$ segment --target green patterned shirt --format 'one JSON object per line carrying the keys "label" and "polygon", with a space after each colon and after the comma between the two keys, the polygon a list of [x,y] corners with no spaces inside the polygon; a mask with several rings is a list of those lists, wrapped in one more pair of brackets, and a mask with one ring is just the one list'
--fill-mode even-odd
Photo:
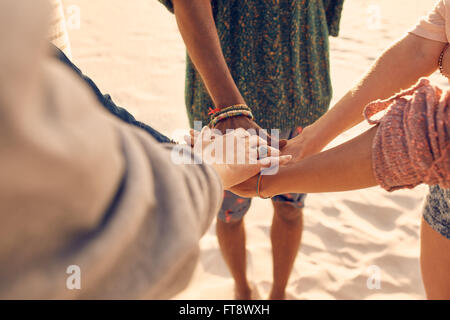
{"label": "green patterned shirt", "polygon": [[[329,67],[329,47],[328,36],[338,36],[340,18],[344,0],[212,0],[213,12],[223,52],[232,75],[243,97],[252,110],[257,123],[263,128],[289,129],[310,124],[320,117],[328,109],[332,95]],[[187,109],[191,126],[194,120],[202,121],[203,125],[209,122],[208,109],[214,105],[203,83],[191,60],[187,57],[186,87],[185,96]],[[172,12],[173,6],[171,0],[159,0]]]}

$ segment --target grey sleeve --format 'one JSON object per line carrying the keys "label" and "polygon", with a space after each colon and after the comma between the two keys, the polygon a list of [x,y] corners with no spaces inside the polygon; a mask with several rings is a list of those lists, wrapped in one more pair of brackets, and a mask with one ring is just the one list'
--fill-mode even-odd
{"label": "grey sleeve", "polygon": [[[170,152],[170,160],[175,167],[180,173],[182,178],[182,183],[189,192],[189,196],[187,200],[191,202],[194,209],[194,219],[200,224],[202,236],[207,230],[211,224],[211,220],[216,215],[205,215],[203,212],[218,214],[223,198],[223,189],[220,178],[214,169],[209,165],[201,163],[201,159],[195,156],[189,147],[184,145],[164,144],[164,148]],[[185,163],[179,163],[181,159]]]}
{"label": "grey sleeve", "polygon": [[157,143],[145,133],[142,130],[134,129],[138,138],[141,143],[151,165],[151,169],[153,176],[153,182],[155,186],[155,193],[157,200],[160,205],[163,199],[168,199],[173,202],[176,201],[182,208],[191,210],[192,214],[183,216],[182,219],[192,219],[200,228],[201,235],[203,235],[209,227],[213,218],[218,212],[222,203],[223,197],[223,189],[219,175],[216,172],[212,167],[202,162],[192,151],[188,146],[175,144],[161,144]]}
{"label": "grey sleeve", "polygon": [[[119,132],[125,164],[125,171],[120,194],[115,196],[116,207],[108,216],[108,223],[89,243],[99,242],[107,251],[95,258],[90,257],[87,264],[80,263],[86,279],[92,271],[97,274],[95,283],[87,280],[84,290],[78,298],[91,299],[169,299],[187,287],[197,264],[200,253],[199,241],[211,224],[219,209],[222,201],[223,191],[220,180],[213,168],[203,164],[176,163],[172,158],[172,150],[178,145],[163,145],[158,143],[144,131],[127,125],[120,125]],[[185,157],[192,158],[191,149],[183,149]],[[98,272],[99,265],[103,265],[104,271]]]}
{"label": "grey sleeve", "polygon": [[[140,220],[138,229],[134,231],[134,238],[121,258],[119,266],[115,267],[108,279],[116,278],[117,282],[113,282],[103,291],[107,297],[120,298],[129,296],[150,299],[168,299],[184,289],[189,283],[198,261],[200,252],[199,241],[211,224],[221,205],[223,197],[223,191],[220,179],[213,168],[205,164],[190,164],[189,161],[174,161],[173,151],[181,151],[185,160],[194,159],[190,148],[174,145],[160,145],[141,130],[135,129],[132,139],[138,152],[133,152],[136,159],[136,153],[141,153],[144,164],[148,168],[136,173],[135,166],[129,165],[128,171],[133,171],[151,184],[148,198],[144,195],[130,197],[142,202],[148,202],[146,211]],[[140,179],[131,178],[130,188],[138,188],[132,182]],[[119,287],[129,288],[120,294],[116,289]]]}

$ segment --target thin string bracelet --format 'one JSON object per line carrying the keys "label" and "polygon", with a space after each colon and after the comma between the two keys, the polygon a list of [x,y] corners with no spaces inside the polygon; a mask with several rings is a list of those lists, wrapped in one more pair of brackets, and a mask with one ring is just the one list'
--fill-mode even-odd
{"label": "thin string bracelet", "polygon": [[271,197],[262,197],[260,193],[260,189],[262,180],[262,174],[260,173],[257,181],[256,192],[257,192],[257,196],[262,199],[267,199]]}

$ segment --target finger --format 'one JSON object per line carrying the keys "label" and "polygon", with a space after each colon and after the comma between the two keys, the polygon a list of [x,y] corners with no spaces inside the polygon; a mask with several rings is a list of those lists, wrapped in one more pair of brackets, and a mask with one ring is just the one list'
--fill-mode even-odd
{"label": "finger", "polygon": [[185,135],[184,137],[184,141],[188,144],[186,145],[190,145],[192,148],[194,145],[194,138],[190,135]]}
{"label": "finger", "polygon": [[200,133],[199,131],[192,129],[189,130],[189,135],[184,135],[184,137],[183,137],[185,142],[192,147],[194,146],[194,144]]}
{"label": "finger", "polygon": [[267,141],[266,141],[260,137],[254,137],[256,138],[251,137],[250,146],[254,148],[255,146],[262,147],[260,146],[266,147],[266,150],[265,155],[260,152],[257,153],[261,156],[263,156],[261,158],[269,156],[278,156],[280,153],[279,149],[277,149],[273,147],[267,145]]}
{"label": "finger", "polygon": [[280,150],[284,148],[286,145],[288,141],[285,139],[281,139],[280,141],[279,139],[278,145]]}
{"label": "finger", "polygon": [[272,147],[268,147],[268,154],[269,158],[271,156],[279,156],[281,152],[279,151],[281,150]]}
{"label": "finger", "polygon": [[270,144],[271,140],[271,137],[266,130],[262,129],[259,129],[258,136],[260,137],[268,143],[266,144]]}
{"label": "finger", "polygon": [[280,156],[281,152],[279,150],[272,147],[264,146],[258,146],[260,147],[250,149],[250,158],[256,157],[256,159],[263,159],[269,157],[276,157]]}
{"label": "finger", "polygon": [[293,158],[292,155],[284,155],[279,157],[279,164],[280,166],[284,166],[288,164],[292,159]]}
{"label": "finger", "polygon": [[197,135],[196,140],[197,143],[197,139],[201,139],[203,141],[207,141],[212,140],[212,130],[208,127],[206,126],[202,128],[201,132]]}
{"label": "finger", "polygon": [[272,146],[277,147],[280,149],[284,148],[286,145],[288,141],[289,140],[284,139],[280,139],[274,136],[269,136],[268,144]]}
{"label": "finger", "polygon": [[258,163],[261,167],[262,168],[268,168],[275,164],[278,164],[279,166],[283,166],[287,164],[291,161],[292,157],[291,155],[282,155],[284,156],[276,157],[269,157],[259,160],[258,159]]}
{"label": "finger", "polygon": [[249,145],[251,148],[255,148],[259,146],[265,146],[267,145],[267,141],[256,135],[253,135],[248,138]]}
{"label": "finger", "polygon": [[257,136],[258,135],[258,131],[254,128],[251,127],[247,129],[247,131],[250,135],[254,136],[253,135]]}
{"label": "finger", "polygon": [[193,129],[190,129],[189,133],[191,137],[195,138],[198,137],[198,136],[200,133],[201,132]]}
{"label": "finger", "polygon": [[250,136],[250,133],[246,130],[242,128],[239,128],[235,129],[233,133],[237,136],[240,137],[246,137]]}
{"label": "finger", "polygon": [[212,141],[211,134],[211,130],[206,126],[197,134],[194,133],[195,137],[191,137],[191,141],[192,139],[193,141],[191,145],[197,152],[201,152],[203,150],[204,146],[208,144]]}

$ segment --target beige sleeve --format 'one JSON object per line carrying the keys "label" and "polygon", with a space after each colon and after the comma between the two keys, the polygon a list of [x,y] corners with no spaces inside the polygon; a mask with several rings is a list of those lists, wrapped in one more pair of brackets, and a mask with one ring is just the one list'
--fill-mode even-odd
{"label": "beige sleeve", "polygon": [[[71,71],[57,60],[48,56],[47,43],[50,2],[45,0],[0,0],[0,43],[5,44],[0,51],[0,184],[0,261],[8,261],[0,269],[0,299],[129,299],[133,298],[166,299],[171,297],[189,284],[200,254],[199,240],[210,225],[220,206],[223,194],[221,182],[213,168],[205,164],[190,164],[191,149],[180,146],[185,151],[181,162],[172,162],[172,150],[176,147],[158,144],[152,137],[142,130],[124,123],[106,112],[99,104],[93,92]],[[68,281],[70,267],[76,267],[79,286],[74,288]]]}
{"label": "beige sleeve", "polygon": [[447,9],[444,0],[439,0],[439,1],[433,10],[426,17],[422,18],[419,22],[410,32],[412,34],[428,39],[441,42],[447,43],[448,41],[446,30],[446,11]]}

